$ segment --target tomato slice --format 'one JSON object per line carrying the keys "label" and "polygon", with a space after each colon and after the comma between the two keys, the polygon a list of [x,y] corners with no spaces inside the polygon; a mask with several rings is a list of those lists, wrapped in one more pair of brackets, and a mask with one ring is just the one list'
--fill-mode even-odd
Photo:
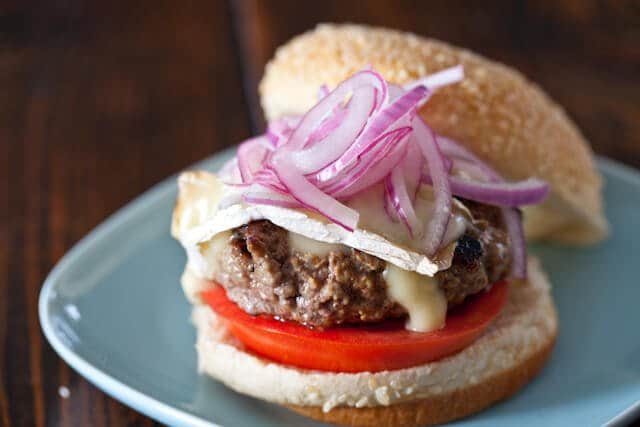
{"label": "tomato slice", "polygon": [[481,335],[501,310],[508,298],[508,283],[498,282],[488,291],[478,295],[448,313],[445,327],[437,331],[422,333],[405,330],[403,321],[397,320],[365,325],[335,327],[323,330],[311,329],[297,323],[279,320],[265,315],[253,316],[246,313],[230,300],[221,285],[201,293],[203,299],[226,323],[232,334],[254,353],[277,362],[302,368],[339,372],[356,372],[400,369],[430,362],[457,352],[468,346]]}

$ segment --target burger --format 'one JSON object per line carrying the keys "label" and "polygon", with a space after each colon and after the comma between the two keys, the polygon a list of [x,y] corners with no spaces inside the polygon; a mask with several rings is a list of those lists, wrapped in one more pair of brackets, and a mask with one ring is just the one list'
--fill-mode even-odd
{"label": "burger", "polygon": [[442,42],[389,30],[351,25],[324,25],[279,47],[260,85],[261,102],[269,123],[265,133],[239,144],[236,156],[215,174],[202,171],[184,172],[179,179],[179,193],[171,228],[189,256],[181,284],[193,307],[192,319],[197,329],[198,369],[240,393],[285,406],[311,418],[338,424],[367,426],[435,424],[466,416],[512,395],[540,371],[552,350],[559,329],[549,282],[538,261],[526,253],[525,237],[575,244],[589,244],[605,237],[608,226],[602,212],[601,181],[589,148],[574,124],[541,90],[512,69]]}

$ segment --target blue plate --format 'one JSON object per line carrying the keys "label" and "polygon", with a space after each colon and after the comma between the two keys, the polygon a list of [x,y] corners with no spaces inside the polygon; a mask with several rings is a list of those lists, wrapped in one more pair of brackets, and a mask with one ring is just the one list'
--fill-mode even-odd
{"label": "blue plate", "polygon": [[[171,178],[155,187],[108,219],[73,248],[54,269],[46,281],[40,295],[39,311],[42,328],[51,345],[69,365],[111,396],[159,421],[176,426],[307,426],[320,425],[275,406],[237,394],[214,381],[196,374],[195,332],[189,321],[190,308],[179,287],[179,278],[185,263],[184,251],[169,235],[170,217],[176,194],[175,178]],[[606,197],[607,214],[614,232],[609,240],[595,248],[575,249],[549,245],[535,245],[531,250],[539,255],[555,286],[553,290],[560,314],[560,336],[551,360],[540,376],[513,398],[475,416],[455,423],[462,426],[533,426],[602,425],[617,416],[612,425],[622,425],[640,414],[640,285],[638,277],[639,258],[635,251],[640,245],[640,173],[605,159],[599,159],[599,165],[607,180]],[[215,170],[233,152],[228,150],[193,167]]]}

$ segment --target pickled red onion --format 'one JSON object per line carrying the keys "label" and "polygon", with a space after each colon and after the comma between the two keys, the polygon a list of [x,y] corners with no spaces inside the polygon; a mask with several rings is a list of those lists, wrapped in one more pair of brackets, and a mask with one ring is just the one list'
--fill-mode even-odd
{"label": "pickled red onion", "polygon": [[[496,172],[469,150],[451,139],[435,134],[416,112],[428,100],[432,92],[445,85],[459,82],[465,76],[462,67],[458,65],[403,86],[389,84],[374,70],[360,71],[341,83],[332,92],[324,84],[319,91],[317,104],[303,116],[286,116],[269,123],[266,134],[246,141],[239,147],[237,158],[225,165],[223,179],[239,191],[245,203],[310,209],[351,231],[358,226],[359,213],[348,206],[349,198],[378,184],[383,183],[386,211],[393,220],[401,220],[412,238],[422,238],[424,253],[434,255],[440,247],[451,215],[453,195],[502,207],[505,224],[511,239],[513,251],[512,275],[522,278],[526,273],[526,250],[518,206],[541,202],[548,193],[548,184],[536,179],[507,183]],[[415,212],[416,195],[420,185],[433,186],[434,204],[433,213],[429,219],[419,218]]]}

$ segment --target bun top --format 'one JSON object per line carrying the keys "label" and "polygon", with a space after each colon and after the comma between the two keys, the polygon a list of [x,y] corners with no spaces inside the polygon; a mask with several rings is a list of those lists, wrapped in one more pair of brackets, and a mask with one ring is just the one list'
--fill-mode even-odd
{"label": "bun top", "polygon": [[515,70],[468,51],[442,42],[392,30],[355,25],[324,25],[298,36],[279,48],[274,57],[267,65],[265,74],[260,86],[261,103],[268,121],[286,114],[301,114],[315,104],[319,87],[324,83],[333,88],[348,76],[370,65],[391,83],[405,83],[458,64],[464,65],[465,78],[461,83],[448,86],[436,92],[420,113],[438,133],[451,138],[468,147],[508,179],[523,179],[534,176],[546,180],[551,186],[551,195],[542,205],[525,208],[525,228],[529,237],[579,244],[598,241],[607,235],[607,222],[603,215],[602,198],[602,180],[596,168],[591,149],[578,129],[561,108],[538,87]]}

